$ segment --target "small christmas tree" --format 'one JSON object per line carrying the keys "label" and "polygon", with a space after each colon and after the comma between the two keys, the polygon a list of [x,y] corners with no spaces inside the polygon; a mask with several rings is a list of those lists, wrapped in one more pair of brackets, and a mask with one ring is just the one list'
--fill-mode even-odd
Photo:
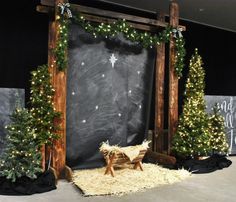
{"label": "small christmas tree", "polygon": [[205,104],[204,95],[205,81],[204,83],[205,72],[202,66],[203,64],[201,56],[198,54],[198,50],[195,48],[195,53],[192,57],[190,61],[188,78],[187,79],[183,111],[180,117],[178,126],[177,131],[173,139],[172,149],[174,153],[178,156],[186,158],[189,157],[195,157],[207,154],[210,150],[209,132],[208,128],[209,120],[207,113],[205,111],[206,106]]}
{"label": "small christmas tree", "polygon": [[228,149],[228,144],[226,140],[226,135],[225,130],[224,119],[222,115],[220,115],[220,109],[219,109],[216,104],[213,108],[213,112],[210,117],[210,121],[209,125],[211,137],[210,135],[210,144],[212,149],[212,153],[227,153]]}
{"label": "small christmas tree", "polygon": [[47,66],[48,65],[38,66],[37,70],[32,72],[31,89],[31,95],[30,99],[31,103],[31,112],[33,119],[32,123],[35,129],[37,136],[38,143],[41,145],[46,144],[52,144],[53,140],[58,138],[58,136],[55,131],[59,129],[59,128],[55,123],[55,119],[60,117],[60,113],[56,112],[53,105],[53,100],[54,90],[51,84],[51,77]]}
{"label": "small christmas tree", "polygon": [[41,154],[39,150],[38,146],[36,142],[36,135],[34,131],[30,126],[32,125],[32,118],[28,110],[21,108],[17,108],[13,112],[11,116],[11,121],[12,123],[8,126],[6,126],[7,131],[6,142],[6,146],[1,157],[0,162],[0,176],[4,176],[9,179],[15,182],[18,177],[26,176],[33,179],[37,177],[36,174],[41,172]]}

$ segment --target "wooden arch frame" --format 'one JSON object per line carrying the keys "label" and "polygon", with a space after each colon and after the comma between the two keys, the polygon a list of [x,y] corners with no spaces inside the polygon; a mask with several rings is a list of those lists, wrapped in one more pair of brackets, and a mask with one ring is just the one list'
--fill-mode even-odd
{"label": "wooden arch frame", "polygon": [[[41,5],[37,6],[37,11],[44,13],[49,13],[50,17],[49,24],[48,60],[49,69],[52,75],[52,83],[55,89],[54,101],[56,110],[62,113],[61,131],[60,134],[61,138],[59,140],[55,141],[52,154],[52,166],[55,170],[58,177],[62,179],[68,167],[66,165],[66,76],[67,72],[58,72],[55,61],[55,57],[52,50],[55,48],[58,34],[58,23],[56,20],[56,13],[55,11],[58,3],[66,3],[66,0],[41,0]],[[152,32],[157,30],[160,27],[166,27],[170,25],[173,27],[180,27],[185,31],[185,27],[179,25],[179,11],[178,4],[172,1],[170,4],[169,22],[165,22],[165,17],[163,13],[161,13],[157,16],[157,20],[110,11],[77,5],[73,5],[74,8],[82,14],[88,20],[98,22],[112,22],[118,19],[124,19],[135,28],[138,29]],[[161,43],[157,48],[157,58],[155,68],[155,126],[152,139],[153,141],[152,150],[162,153],[164,149],[164,104],[165,60],[165,44]],[[170,154],[170,143],[177,126],[178,116],[178,77],[175,72],[175,58],[176,54],[174,38],[172,36],[169,45],[169,91],[168,114],[168,149],[167,153]],[[47,160],[49,154],[48,154],[47,150],[42,153],[45,154]]]}

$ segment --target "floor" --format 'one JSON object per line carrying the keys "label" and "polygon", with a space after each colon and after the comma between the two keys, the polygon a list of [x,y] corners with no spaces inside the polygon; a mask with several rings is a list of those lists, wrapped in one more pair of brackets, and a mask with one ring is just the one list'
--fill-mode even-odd
{"label": "floor", "polygon": [[57,190],[46,193],[29,196],[0,196],[0,202],[68,202],[105,202],[129,202],[133,201],[138,202],[157,202],[203,202],[236,202],[236,157],[228,157],[234,163],[228,168],[211,173],[207,174],[198,174],[192,175],[192,177],[182,182],[171,185],[167,185],[160,187],[147,190],[143,192],[121,196],[84,197],[78,189],[71,184],[64,181],[59,182]]}

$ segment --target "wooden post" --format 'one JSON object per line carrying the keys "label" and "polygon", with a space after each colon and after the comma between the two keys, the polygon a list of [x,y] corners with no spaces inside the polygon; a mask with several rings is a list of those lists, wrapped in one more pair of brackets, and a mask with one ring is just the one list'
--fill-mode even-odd
{"label": "wooden post", "polygon": [[43,173],[45,170],[45,161],[46,163],[45,156],[45,145],[42,145],[41,150],[41,155],[42,157],[41,162],[41,166]]}
{"label": "wooden post", "polygon": [[[154,151],[161,152],[163,152],[164,144],[164,93],[164,87],[165,67],[165,43],[161,43],[157,48],[156,65],[156,69],[155,74],[156,72],[155,79],[155,122],[154,137],[153,142],[154,140]],[[165,17],[163,13],[159,13],[161,14],[158,14],[158,20],[162,22],[165,22]]]}
{"label": "wooden post", "polygon": [[[57,69],[53,52],[54,47],[55,49],[57,39],[58,31],[58,23],[55,21],[50,21],[49,24],[49,54],[48,58],[49,70],[52,75],[52,84],[55,90],[54,101],[54,106],[56,110],[57,111],[61,112],[61,116],[60,125],[61,130],[58,133],[60,136],[59,140],[55,141],[54,142],[52,150],[52,166],[55,170],[58,177],[60,179],[63,175],[66,163],[66,72],[59,72]],[[67,1],[63,0],[55,0],[55,9],[60,1],[62,3]],[[55,15],[54,19],[56,19],[56,13],[55,11]]]}
{"label": "wooden post", "polygon": [[[176,131],[178,118],[178,77],[175,72],[175,60],[176,52],[175,48],[174,39],[172,35],[170,42],[169,59],[169,103],[168,110],[169,108],[168,115],[168,154],[170,154],[171,150],[171,144],[173,136]],[[170,7],[170,25],[173,27],[177,27],[179,22],[179,11],[178,4],[175,2],[171,2]]]}

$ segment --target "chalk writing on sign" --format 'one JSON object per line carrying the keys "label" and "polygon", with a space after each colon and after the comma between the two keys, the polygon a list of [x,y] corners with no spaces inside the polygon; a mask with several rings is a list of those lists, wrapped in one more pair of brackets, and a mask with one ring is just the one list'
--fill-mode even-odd
{"label": "chalk writing on sign", "polygon": [[224,118],[225,121],[226,133],[229,146],[229,154],[236,154],[236,132],[235,128],[236,122],[236,97],[230,96],[205,96],[205,98],[207,106],[207,111],[208,113],[212,113],[212,108],[215,104],[215,102],[220,110],[220,112]]}

